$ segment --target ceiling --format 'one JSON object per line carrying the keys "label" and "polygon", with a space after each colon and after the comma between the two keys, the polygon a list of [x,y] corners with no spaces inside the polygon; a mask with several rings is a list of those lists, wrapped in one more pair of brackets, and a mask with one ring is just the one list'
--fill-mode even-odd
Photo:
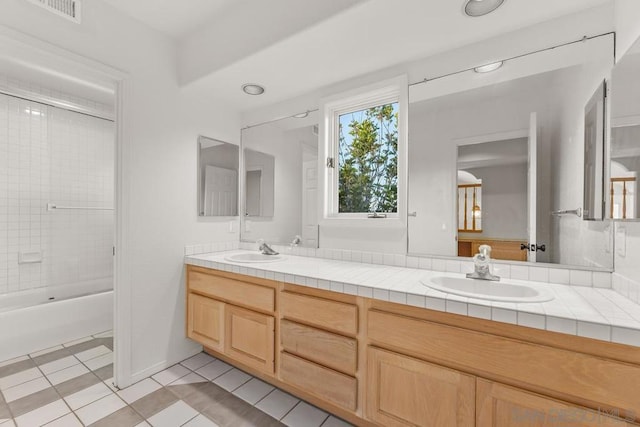
{"label": "ceiling", "polygon": [[226,8],[245,2],[245,0],[184,0],[180,1],[174,0],[103,0],[125,14],[142,22],[148,26],[173,38],[179,39],[184,37],[213,19]]}
{"label": "ceiling", "polygon": [[[182,2],[163,0],[104,0],[125,13],[176,39],[179,52],[178,71],[183,89],[201,93],[208,93],[240,111],[257,109],[305,94],[362,75],[441,53],[559,17],[609,3],[613,0],[539,0],[532,2],[508,0],[494,13],[478,18],[469,18],[462,13],[463,0],[403,0],[397,3],[386,0],[342,0],[346,7],[334,0],[305,0],[305,8],[296,0],[193,0]],[[247,96],[239,88],[246,82],[259,83],[267,88],[263,96]],[[310,8],[321,8],[323,4],[333,4],[321,13],[308,13]]]}

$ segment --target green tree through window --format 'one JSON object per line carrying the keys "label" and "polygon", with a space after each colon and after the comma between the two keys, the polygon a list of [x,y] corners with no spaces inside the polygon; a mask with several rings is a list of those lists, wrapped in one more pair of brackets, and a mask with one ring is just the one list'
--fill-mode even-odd
{"label": "green tree through window", "polygon": [[397,102],[339,115],[339,197],[339,213],[384,212],[397,212],[398,156],[398,104]]}

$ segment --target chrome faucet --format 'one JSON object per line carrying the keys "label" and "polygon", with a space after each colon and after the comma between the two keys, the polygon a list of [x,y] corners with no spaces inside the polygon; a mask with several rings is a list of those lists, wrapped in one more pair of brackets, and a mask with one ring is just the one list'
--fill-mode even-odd
{"label": "chrome faucet", "polygon": [[296,235],[292,241],[289,246],[292,248],[297,246],[302,243],[302,239],[300,235]]}
{"label": "chrome faucet", "polygon": [[491,259],[490,257],[491,247],[488,245],[481,245],[479,248],[479,253],[473,257],[474,265],[474,272],[466,275],[467,278],[496,281],[500,281],[500,277],[492,274],[490,270],[491,265],[490,264]]}
{"label": "chrome faucet", "polygon": [[262,239],[261,239],[256,242],[259,244],[259,250],[262,254],[267,255],[278,255],[279,253],[273,249]]}

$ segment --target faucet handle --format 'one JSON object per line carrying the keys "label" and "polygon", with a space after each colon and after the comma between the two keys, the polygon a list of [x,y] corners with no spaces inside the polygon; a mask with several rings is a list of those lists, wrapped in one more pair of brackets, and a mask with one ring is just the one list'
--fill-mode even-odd
{"label": "faucet handle", "polygon": [[491,246],[487,245],[488,244],[484,244],[479,246],[479,253],[483,255],[486,258],[490,258],[491,250],[492,250]]}

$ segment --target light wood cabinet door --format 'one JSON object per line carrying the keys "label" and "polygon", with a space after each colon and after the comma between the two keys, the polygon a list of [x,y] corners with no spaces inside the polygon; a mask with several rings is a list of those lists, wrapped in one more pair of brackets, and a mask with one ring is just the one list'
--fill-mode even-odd
{"label": "light wood cabinet door", "polygon": [[477,379],[477,427],[566,427],[630,427],[636,425],[624,421],[625,414],[618,414],[618,419],[607,415],[617,413],[609,410],[609,414],[575,406],[508,386],[482,379]]}
{"label": "light wood cabinet door", "polygon": [[222,352],[224,349],[224,303],[205,297],[195,294],[189,292],[188,297],[187,336],[190,338],[214,350]]}
{"label": "light wood cabinet door", "polygon": [[274,317],[258,313],[230,305],[225,307],[225,354],[244,364],[270,374],[274,374]]}
{"label": "light wood cabinet door", "polygon": [[449,426],[464,427],[473,426],[475,421],[475,377],[450,369],[409,357],[372,347],[368,348],[367,395],[367,418],[375,423],[389,427],[398,426],[443,427]]}

